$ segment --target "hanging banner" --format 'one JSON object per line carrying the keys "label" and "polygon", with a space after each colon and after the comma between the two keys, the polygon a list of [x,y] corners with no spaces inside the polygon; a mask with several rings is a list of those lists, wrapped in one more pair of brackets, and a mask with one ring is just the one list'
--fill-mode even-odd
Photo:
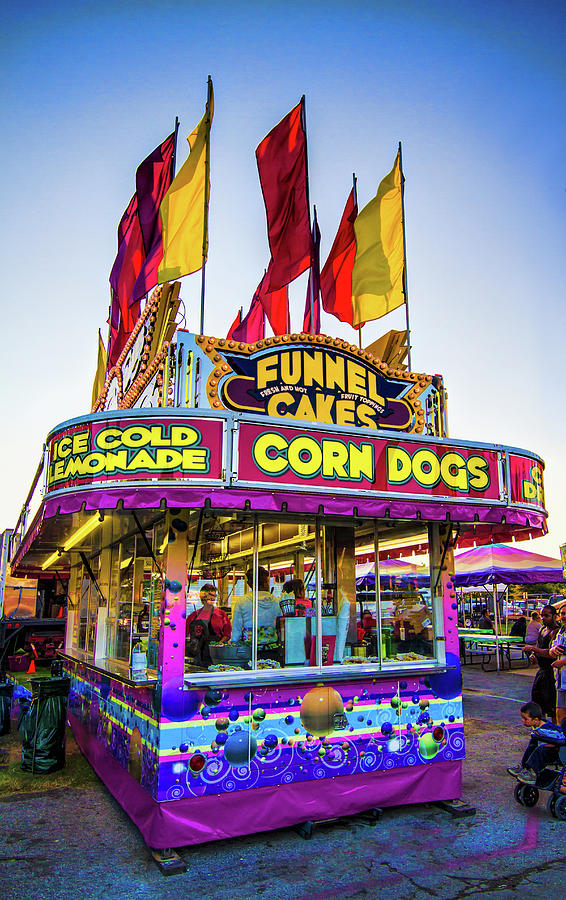
{"label": "hanging banner", "polygon": [[310,490],[314,488],[353,491],[365,490],[398,495],[425,496],[475,501],[500,499],[498,452],[487,448],[478,449],[439,442],[399,441],[373,437],[367,432],[357,435],[327,431],[310,431],[242,423],[239,430],[238,451],[238,480],[247,483],[268,483]]}
{"label": "hanging banner", "polygon": [[122,483],[136,481],[221,480],[223,470],[223,422],[219,420],[179,417],[165,415],[160,417],[87,418],[75,421],[67,427],[52,432],[48,439],[48,458],[47,493],[60,489],[90,485],[98,485],[102,482]]}
{"label": "hanging banner", "polygon": [[509,453],[509,493],[511,502],[516,503],[532,505],[542,509],[545,507],[543,475],[544,467],[542,461]]}

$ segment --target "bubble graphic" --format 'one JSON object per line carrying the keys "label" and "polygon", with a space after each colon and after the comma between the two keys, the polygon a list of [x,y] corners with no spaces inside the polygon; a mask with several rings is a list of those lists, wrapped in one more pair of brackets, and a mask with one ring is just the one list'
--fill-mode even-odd
{"label": "bubble graphic", "polygon": [[189,763],[189,767],[192,773],[199,773],[204,767],[206,763],[206,760],[203,754],[197,753],[190,758]]}
{"label": "bubble graphic", "polygon": [[436,741],[431,733],[426,733],[420,737],[418,742],[419,752],[422,758],[427,759],[432,759],[439,753],[439,743]]}
{"label": "bubble graphic", "polygon": [[301,704],[300,713],[301,722],[307,731],[320,735],[327,735],[334,732],[334,716],[344,714],[344,705],[340,694],[332,688],[327,686],[317,686],[307,692]]}
{"label": "bubble graphic", "polygon": [[224,747],[224,757],[232,766],[237,767],[248,764],[248,755],[250,759],[254,757],[257,751],[257,742],[254,736],[248,731],[243,730],[229,735]]}

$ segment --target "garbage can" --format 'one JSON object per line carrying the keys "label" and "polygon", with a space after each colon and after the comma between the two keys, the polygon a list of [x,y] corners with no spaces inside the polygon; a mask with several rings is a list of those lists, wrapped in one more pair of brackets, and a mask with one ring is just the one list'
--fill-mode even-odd
{"label": "garbage can", "polygon": [[31,679],[32,699],[28,710],[20,720],[19,727],[22,737],[22,758],[21,769],[28,772],[45,774],[64,767],[65,763],[65,740],[66,718],[70,679],[66,677],[54,677],[43,676]]}
{"label": "garbage can", "polygon": [[0,735],[4,735],[10,733],[11,714],[12,700],[14,685],[11,683],[5,681],[0,683]]}

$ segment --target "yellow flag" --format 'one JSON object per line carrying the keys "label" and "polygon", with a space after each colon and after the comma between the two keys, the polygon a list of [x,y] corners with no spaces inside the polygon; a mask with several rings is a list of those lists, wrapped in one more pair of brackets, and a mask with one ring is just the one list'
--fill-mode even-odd
{"label": "yellow flag", "polygon": [[107,364],[107,354],[99,329],[98,355],[96,375],[93,384],[91,409],[94,408],[96,402],[104,386],[106,376]]}
{"label": "yellow flag", "polygon": [[209,81],[209,102],[204,116],[188,138],[191,153],[175,177],[160,206],[162,226],[164,255],[158,270],[158,283],[163,283],[197,271],[201,268],[208,251],[208,202],[210,186],[206,157],[214,106],[212,85]]}
{"label": "yellow flag", "polygon": [[356,252],[352,275],[353,326],[358,326],[368,321],[376,319],[401,306],[405,301],[403,285],[404,254],[403,237],[400,155],[398,153],[393,169],[381,182],[376,195],[358,215],[354,223],[356,239]]}

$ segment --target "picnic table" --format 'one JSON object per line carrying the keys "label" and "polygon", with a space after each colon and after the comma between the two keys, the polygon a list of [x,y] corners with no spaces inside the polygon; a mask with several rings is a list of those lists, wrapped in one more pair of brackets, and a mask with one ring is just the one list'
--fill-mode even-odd
{"label": "picnic table", "polygon": [[[485,672],[491,661],[491,657],[498,652],[501,669],[512,668],[512,660],[511,651],[522,647],[525,643],[524,638],[519,636],[497,635],[490,633],[471,633],[465,629],[460,629],[461,654],[463,658],[463,664],[467,664],[466,653],[470,656],[469,664],[473,664],[475,657],[481,657],[480,664]],[[523,653],[517,660],[526,660],[526,665],[530,664],[527,656]]]}

